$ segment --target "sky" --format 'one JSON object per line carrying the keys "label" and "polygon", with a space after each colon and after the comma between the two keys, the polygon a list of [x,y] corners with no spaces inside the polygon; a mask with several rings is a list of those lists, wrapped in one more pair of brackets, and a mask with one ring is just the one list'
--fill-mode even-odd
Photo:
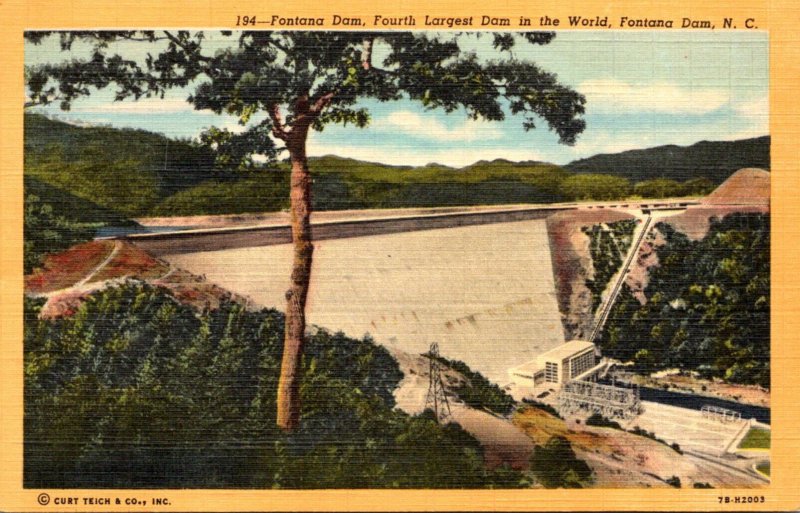
{"label": "sky", "polygon": [[[313,157],[331,154],[382,163],[402,165],[422,165],[433,162],[453,166],[464,166],[479,160],[502,158],[514,161],[535,160],[563,164],[600,153],[609,153],[668,144],[689,145],[702,140],[732,140],[768,135],[769,62],[767,33],[758,31],[560,31],[548,46],[515,46],[514,54],[517,59],[534,61],[545,70],[557,74],[559,81],[586,95],[586,128],[574,146],[562,145],[543,120],[534,131],[523,131],[521,117],[508,115],[503,122],[470,121],[463,112],[426,111],[419,103],[406,100],[384,103],[369,101],[361,102],[371,113],[371,124],[365,129],[330,124],[324,131],[310,134],[307,153]],[[110,91],[104,90],[74,102],[70,111],[61,111],[57,105],[37,108],[38,112],[70,122],[138,128],[177,138],[193,138],[210,125],[240,131],[237,118],[194,109],[185,100],[191,90],[172,90],[165,99],[113,102]],[[26,66],[82,57],[80,44],[70,52],[61,52],[54,37],[37,46],[26,42]],[[119,45],[116,49],[137,59],[147,51],[146,45]],[[490,37],[472,43],[469,49],[491,58]],[[218,35],[213,43],[221,48],[230,42]]]}

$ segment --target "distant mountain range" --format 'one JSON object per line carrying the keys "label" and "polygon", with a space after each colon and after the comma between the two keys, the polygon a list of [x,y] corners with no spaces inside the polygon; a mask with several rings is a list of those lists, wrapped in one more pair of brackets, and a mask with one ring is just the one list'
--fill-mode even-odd
{"label": "distant mountain range", "polygon": [[563,167],[575,173],[602,173],[626,178],[634,182],[662,178],[683,181],[700,177],[708,178],[716,184],[720,184],[736,171],[743,168],[755,168],[770,169],[770,135],[755,138],[733,141],[702,141],[686,147],[668,145],[611,154],[602,154],[574,161]]}
{"label": "distant mountain range", "polygon": [[[434,163],[423,166],[400,166],[361,161],[332,155],[312,158],[308,162],[314,176],[314,208],[320,210],[526,203],[542,203],[588,199],[616,199],[636,194],[644,196],[705,194],[735,171],[745,167],[769,168],[769,136],[732,142],[702,142],[688,147],[666,146],[587,158],[562,167],[543,162],[481,161],[459,169]],[[25,171],[27,192],[47,196],[48,202],[56,199],[58,189],[70,195],[65,214],[75,210],[75,200],[86,200],[109,220],[113,211],[124,217],[238,213],[273,211],[288,208],[288,165],[280,162],[263,169],[242,173],[217,167],[211,150],[142,130],[77,126],[30,113],[25,115]],[[651,182],[659,177],[682,183]]]}

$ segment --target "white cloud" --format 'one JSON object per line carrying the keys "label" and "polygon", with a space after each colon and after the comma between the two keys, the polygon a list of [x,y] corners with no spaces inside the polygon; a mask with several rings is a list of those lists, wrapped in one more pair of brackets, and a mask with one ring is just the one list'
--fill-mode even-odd
{"label": "white cloud", "polygon": [[665,113],[698,115],[712,112],[726,105],[730,99],[730,93],[724,89],[686,87],[667,82],[659,82],[643,85],[629,83],[613,79],[593,79],[581,83],[577,89],[587,97],[587,108],[590,112],[639,113]]}
{"label": "white cloud", "polygon": [[751,122],[753,126],[753,131],[759,131],[763,134],[768,132],[769,128],[769,100],[767,95],[749,101],[735,104],[734,109],[737,114]]}
{"label": "white cloud", "polygon": [[222,121],[214,124],[213,126],[223,130],[227,130],[233,133],[238,134],[243,132],[247,129],[247,125],[243,125],[239,123],[238,118],[233,117],[229,116],[225,116]]}
{"label": "white cloud", "polygon": [[383,131],[400,132],[421,138],[445,142],[464,142],[479,141],[502,138],[503,132],[496,124],[468,119],[457,126],[450,128],[443,123],[433,115],[423,116],[414,112],[401,110],[393,112],[386,118],[376,121],[374,128]]}
{"label": "white cloud", "polygon": [[144,98],[137,101],[124,101],[100,103],[98,102],[85,102],[80,105],[76,105],[74,109],[77,112],[89,113],[128,114],[166,114],[190,112],[194,111],[194,107],[184,99],[180,98],[167,98],[163,99],[155,98]]}
{"label": "white cloud", "polygon": [[441,149],[421,151],[413,146],[384,148],[379,146],[355,146],[331,145],[309,141],[308,153],[312,156],[334,155],[373,162],[378,162],[393,165],[408,165],[419,166],[434,162],[454,167],[462,167],[480,160],[492,160],[500,158],[513,161],[545,161],[542,155],[536,151],[522,148],[512,149],[505,147],[490,148],[482,147]]}

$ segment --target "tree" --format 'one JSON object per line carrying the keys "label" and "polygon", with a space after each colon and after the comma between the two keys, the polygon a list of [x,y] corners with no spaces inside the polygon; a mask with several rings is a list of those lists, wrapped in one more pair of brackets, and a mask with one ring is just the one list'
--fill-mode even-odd
{"label": "tree", "polygon": [[[221,32],[217,38],[230,38],[231,46],[211,53],[205,32],[165,31],[59,32],[61,48],[69,51],[77,40],[91,49],[89,58],[27,68],[28,106],[58,101],[67,110],[74,99],[113,84],[116,88],[115,100],[161,97],[171,88],[192,90],[187,99],[196,108],[237,115],[247,128],[242,134],[212,128],[203,138],[229,161],[232,157],[246,163],[256,153],[273,157],[286,150],[291,164],[290,192],[292,237],[294,250],[291,284],[287,294],[285,343],[278,394],[278,425],[285,430],[294,430],[299,424],[299,373],[304,340],[306,299],[309,287],[313,250],[311,227],[311,179],[305,149],[310,129],[322,130],[326,124],[337,123],[366,127],[370,114],[357,101],[370,97],[383,102],[406,98],[418,101],[428,109],[441,109],[448,113],[463,110],[469,118],[502,121],[508,113],[521,115],[523,128],[530,131],[541,118],[557,133],[561,143],[572,144],[583,129],[584,96],[559,83],[556,76],[531,63],[516,59],[511,50],[518,44],[545,45],[556,35],[542,32],[489,34],[402,32],[238,32]],[[463,40],[490,36],[493,49],[489,59],[462,50]],[[153,47],[142,62],[114,53],[113,42],[128,47],[136,42]],[[27,32],[26,39],[35,44],[54,34],[46,32]]]}
{"label": "tree", "polygon": [[530,460],[531,470],[537,481],[547,488],[582,488],[584,483],[591,479],[592,470],[586,462],[577,457],[569,441],[562,436],[553,436],[542,446],[535,446]]}

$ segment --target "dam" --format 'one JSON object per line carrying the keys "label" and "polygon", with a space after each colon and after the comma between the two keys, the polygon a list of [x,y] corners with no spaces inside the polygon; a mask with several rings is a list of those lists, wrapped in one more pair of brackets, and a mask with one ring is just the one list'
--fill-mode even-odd
{"label": "dam", "polygon": [[[454,219],[415,219],[410,227],[407,219],[393,225],[365,224],[355,231],[351,224],[321,229],[314,225],[315,249],[307,309],[308,323],[355,337],[372,336],[377,343],[412,353],[425,353],[432,342],[438,342],[442,356],[463,361],[501,386],[509,381],[507,369],[534,358],[539,354],[565,342],[556,296],[545,217],[559,209],[545,209],[536,211]],[[199,238],[186,232],[173,239],[164,234],[130,238],[174,265],[200,275],[229,290],[247,296],[257,305],[283,310],[291,265],[292,245],[267,229],[267,236],[250,234],[250,243],[242,239],[243,233],[201,233]],[[336,237],[336,229],[343,230],[344,236]],[[207,238],[220,237],[215,243]]]}

